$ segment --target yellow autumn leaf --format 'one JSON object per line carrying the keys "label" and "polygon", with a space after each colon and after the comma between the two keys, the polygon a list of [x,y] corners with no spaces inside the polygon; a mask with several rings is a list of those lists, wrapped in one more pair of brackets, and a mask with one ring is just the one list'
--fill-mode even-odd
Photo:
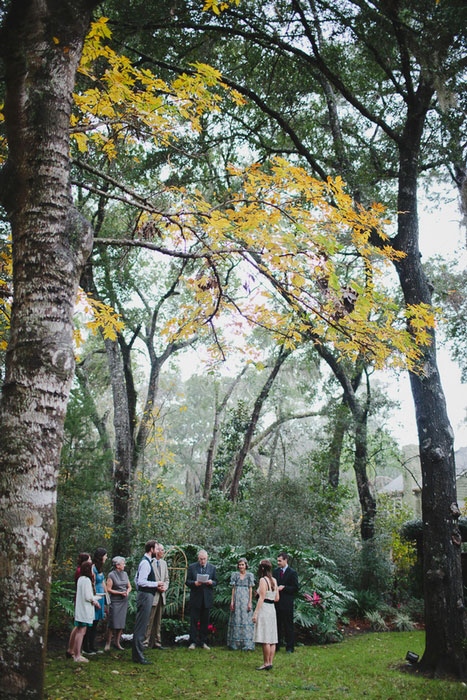
{"label": "yellow autumn leaf", "polygon": [[71,138],[75,140],[78,146],[78,150],[83,153],[87,151],[88,138],[86,134],[81,132],[76,132],[71,134]]}

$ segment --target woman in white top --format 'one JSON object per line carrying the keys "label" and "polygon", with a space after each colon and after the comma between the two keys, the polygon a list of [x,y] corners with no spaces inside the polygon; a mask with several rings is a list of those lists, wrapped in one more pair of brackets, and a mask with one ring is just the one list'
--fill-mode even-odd
{"label": "woman in white top", "polygon": [[94,594],[92,579],[92,562],[88,561],[82,564],[80,570],[80,577],[78,578],[75,603],[74,625],[77,629],[74,640],[72,652],[73,658],[75,662],[88,662],[88,660],[81,655],[81,649],[84,636],[87,628],[92,627],[94,620],[94,608],[99,606],[99,597]]}
{"label": "woman in white top", "polygon": [[259,586],[257,591],[259,596],[253,618],[255,625],[255,643],[262,643],[263,655],[263,665],[257,668],[257,670],[271,670],[274,656],[278,639],[277,634],[277,626],[275,606],[274,603],[279,600],[279,594],[277,581],[272,576],[272,565],[270,561],[266,559],[260,562],[258,572]]}

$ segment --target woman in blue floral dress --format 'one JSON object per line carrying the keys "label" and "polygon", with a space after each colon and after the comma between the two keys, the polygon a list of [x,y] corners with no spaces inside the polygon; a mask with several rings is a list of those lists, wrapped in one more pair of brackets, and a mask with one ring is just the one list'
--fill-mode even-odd
{"label": "woman in blue floral dress", "polygon": [[252,619],[252,593],[254,585],[254,578],[252,574],[247,571],[248,565],[246,558],[240,558],[238,562],[238,571],[232,573],[230,584],[232,586],[231,609],[227,635],[227,644],[231,649],[250,650],[254,650],[255,646],[254,639],[254,625]]}

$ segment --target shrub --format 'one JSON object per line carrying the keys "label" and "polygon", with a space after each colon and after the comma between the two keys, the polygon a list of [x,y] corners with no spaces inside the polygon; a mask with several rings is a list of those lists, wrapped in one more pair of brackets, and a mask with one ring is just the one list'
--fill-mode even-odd
{"label": "shrub", "polygon": [[377,607],[378,612],[386,619],[394,617],[397,611],[397,608],[395,608],[391,605],[385,602],[381,602]]}
{"label": "shrub", "polygon": [[364,589],[364,590],[353,591],[353,600],[350,600],[346,606],[345,612],[349,617],[356,618],[364,618],[367,614],[377,610],[381,603],[381,599],[379,595],[373,591]]}
{"label": "shrub", "polygon": [[73,583],[59,580],[54,580],[51,585],[48,628],[49,633],[60,635],[68,633],[70,621],[72,621],[74,616],[74,602],[75,588]]}
{"label": "shrub", "polygon": [[394,568],[389,556],[388,543],[388,537],[384,534],[382,534],[362,543],[360,555],[357,567],[357,588],[371,590],[378,594],[380,598],[386,593],[392,590],[393,582]]}
{"label": "shrub", "polygon": [[407,613],[401,610],[397,610],[394,616],[392,621],[394,626],[397,631],[412,631],[415,627],[414,623],[410,617]]}
{"label": "shrub", "polygon": [[379,632],[388,631],[388,626],[384,618],[379,611],[376,610],[369,612],[365,615],[365,619],[369,622],[372,630]]}
{"label": "shrub", "polygon": [[[315,555],[303,557],[299,573],[300,593],[296,600],[294,621],[306,631],[308,639],[315,643],[323,643],[337,641],[342,635],[338,624],[342,619],[348,606],[354,602],[354,595],[340,583],[334,574],[324,569],[320,564],[320,560]],[[328,565],[333,563],[326,560]]]}

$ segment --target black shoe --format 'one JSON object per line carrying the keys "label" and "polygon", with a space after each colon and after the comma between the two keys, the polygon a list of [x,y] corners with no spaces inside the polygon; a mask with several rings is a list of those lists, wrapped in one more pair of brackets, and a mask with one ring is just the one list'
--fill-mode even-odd
{"label": "black shoe", "polygon": [[152,648],[159,650],[166,650],[167,648],[167,647],[160,645],[154,645],[154,647]]}
{"label": "black shoe", "polygon": [[272,670],[273,666],[272,668],[272,665],[269,665],[265,667],[265,670],[269,671]]}
{"label": "black shoe", "polygon": [[291,654],[289,653],[294,653],[294,649],[288,649],[287,648],[286,653]]}
{"label": "black shoe", "polygon": [[139,664],[144,665],[148,665],[152,664],[152,662],[146,659],[136,659],[138,660],[133,659],[133,662]]}

